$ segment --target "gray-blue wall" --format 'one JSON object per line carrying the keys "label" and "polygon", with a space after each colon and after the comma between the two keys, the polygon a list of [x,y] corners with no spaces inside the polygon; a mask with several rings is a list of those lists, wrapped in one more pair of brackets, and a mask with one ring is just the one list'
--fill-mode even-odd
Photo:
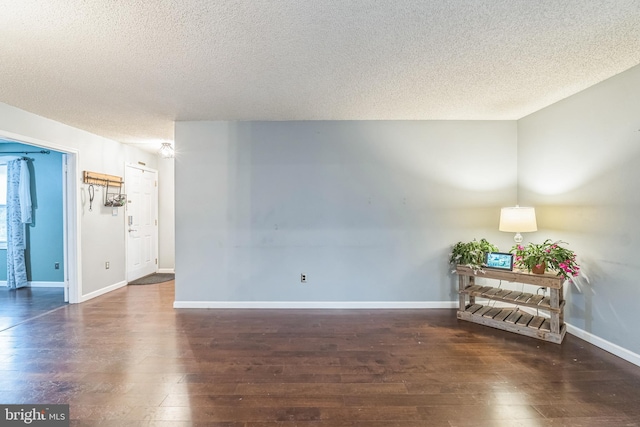
{"label": "gray-blue wall", "polygon": [[[465,121],[394,122],[372,121],[323,121],[315,122],[176,122],[176,188],[176,301],[267,301],[353,301],[422,302],[455,301],[455,289],[447,259],[452,243],[488,236],[509,248],[512,236],[497,231],[500,206],[516,203],[516,164],[517,128],[515,122]],[[308,274],[308,283],[300,284],[300,273]]]}
{"label": "gray-blue wall", "polygon": [[[28,226],[28,237],[27,264],[28,280],[34,282],[64,282],[63,231],[62,169],[62,154],[54,151],[48,155],[36,153],[27,155],[34,161],[29,162],[31,177],[31,192],[33,207],[33,223]],[[0,153],[10,151],[37,151],[41,148],[20,144],[0,142]],[[6,250],[0,250],[0,280],[6,280]],[[54,269],[55,263],[59,263],[59,270]]]}
{"label": "gray-blue wall", "polygon": [[638,302],[640,298],[639,274],[640,270],[640,190],[640,65],[527,117],[518,122],[519,193],[521,202],[537,207],[540,230],[530,237],[540,241],[547,237],[565,239],[578,254],[584,272],[577,285],[568,287],[566,319],[571,325],[640,355],[640,334],[637,329]]}

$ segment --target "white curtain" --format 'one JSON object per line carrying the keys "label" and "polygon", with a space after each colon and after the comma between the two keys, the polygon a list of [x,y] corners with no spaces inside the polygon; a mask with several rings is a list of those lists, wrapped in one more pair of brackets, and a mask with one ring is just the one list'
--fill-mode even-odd
{"label": "white curtain", "polygon": [[30,188],[30,175],[27,161],[21,158],[9,159],[5,158],[7,166],[7,281],[8,288],[18,288],[27,286],[27,277],[25,257],[26,244],[25,225],[32,222],[32,210]]}

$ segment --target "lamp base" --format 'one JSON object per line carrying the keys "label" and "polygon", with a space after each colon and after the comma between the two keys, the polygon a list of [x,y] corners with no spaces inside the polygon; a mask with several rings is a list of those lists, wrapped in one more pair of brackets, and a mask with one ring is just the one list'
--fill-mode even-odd
{"label": "lamp base", "polygon": [[514,236],[514,240],[516,244],[518,244],[522,243],[523,239],[523,237],[519,232]]}

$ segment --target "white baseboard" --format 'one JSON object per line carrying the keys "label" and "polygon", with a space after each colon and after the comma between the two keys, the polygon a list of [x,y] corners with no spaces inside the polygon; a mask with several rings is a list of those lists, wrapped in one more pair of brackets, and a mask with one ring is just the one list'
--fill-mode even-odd
{"label": "white baseboard", "polygon": [[457,308],[457,302],[449,301],[441,301],[429,302],[425,301],[417,302],[404,302],[368,301],[364,302],[356,301],[174,301],[174,308],[232,309],[412,309],[435,308]]}
{"label": "white baseboard", "polygon": [[[30,281],[28,282],[27,283],[27,287],[33,287],[50,288],[54,287],[56,288],[58,287],[63,288],[64,286],[64,282],[60,282],[38,281]],[[0,287],[6,287],[7,283],[6,281],[0,281]]]}
{"label": "white baseboard", "polygon": [[176,273],[175,272],[174,268],[159,268],[158,271],[158,273],[172,274]]}
{"label": "white baseboard", "polygon": [[567,324],[567,332],[590,343],[629,362],[637,366],[640,366],[640,355],[617,345],[574,326],[570,324]]}
{"label": "white baseboard", "polygon": [[33,287],[40,287],[44,288],[59,287],[63,288],[64,286],[64,282],[51,282],[39,281],[36,281],[32,282],[28,282],[28,286]]}
{"label": "white baseboard", "polygon": [[85,295],[80,296],[79,301],[77,302],[81,303],[97,297],[125,286],[127,285],[127,281],[124,281],[117,283],[98,290]]}

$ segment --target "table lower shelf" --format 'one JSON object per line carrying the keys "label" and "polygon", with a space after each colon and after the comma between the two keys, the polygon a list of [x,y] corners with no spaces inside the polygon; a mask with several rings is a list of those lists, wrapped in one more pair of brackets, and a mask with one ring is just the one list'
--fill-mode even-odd
{"label": "table lower shelf", "polygon": [[550,322],[548,318],[533,315],[518,309],[511,308],[484,306],[477,304],[470,304],[466,306],[464,311],[458,309],[457,316],[458,319],[464,320],[531,337],[558,344],[561,343],[566,333],[566,325],[560,325],[560,333],[550,332]]}

